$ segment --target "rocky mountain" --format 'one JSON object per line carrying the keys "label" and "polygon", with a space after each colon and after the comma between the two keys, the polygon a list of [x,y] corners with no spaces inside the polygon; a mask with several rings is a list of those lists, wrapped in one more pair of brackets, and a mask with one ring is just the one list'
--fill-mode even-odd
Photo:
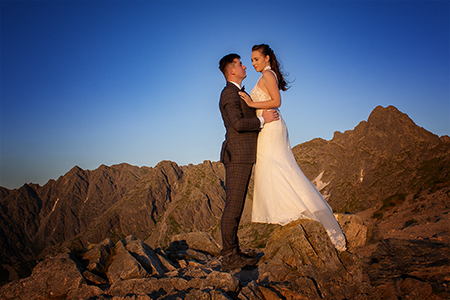
{"label": "rocky mountain", "polygon": [[321,191],[324,195],[328,196],[327,200],[336,211],[352,213],[367,209],[380,207],[388,198],[396,196],[403,198],[408,194],[414,194],[427,189],[435,190],[450,184],[450,140],[448,136],[439,137],[416,125],[408,116],[392,106],[384,108],[378,105],[372,112],[367,121],[362,121],[354,129],[343,133],[335,132],[332,140],[315,139],[292,148],[298,163],[307,177],[312,179],[321,174],[320,180],[325,187]]}
{"label": "rocky mountain", "polygon": [[181,167],[172,162],[163,161],[153,168],[141,168],[125,164],[110,167],[102,166],[95,170],[88,171],[75,167],[56,181],[52,180],[42,187],[30,184],[13,191],[2,188],[1,213],[0,244],[3,250],[2,266],[12,266],[21,273],[35,263],[41,253],[45,255],[52,247],[64,243],[76,248],[100,241],[107,237],[117,240],[131,234],[153,245],[167,245],[174,234],[196,230],[217,231],[225,196],[223,185],[224,169],[219,163],[206,162],[196,166],[191,165]]}
{"label": "rocky mountain", "polygon": [[[153,168],[132,166],[127,164],[100,167],[91,171],[75,167],[57,180],[52,180],[43,186],[27,184],[16,190],[0,189],[0,246],[3,250],[1,274],[3,282],[29,275],[33,266],[62,245],[76,252],[109,238],[115,243],[131,234],[153,248],[167,248],[175,235],[192,232],[206,232],[220,244],[220,219],[225,197],[224,184],[224,168],[220,163],[207,161],[197,165],[179,166],[175,162],[163,161]],[[419,127],[405,114],[391,106],[375,108],[367,121],[363,121],[352,130],[342,133],[336,132],[332,140],[315,139],[294,147],[293,151],[299,165],[310,180],[314,182],[331,205],[338,212],[361,213],[369,231],[369,245],[378,245],[380,241],[394,237],[384,234],[384,227],[392,217],[399,219],[392,211],[401,207],[413,206],[418,200],[434,197],[439,204],[448,200],[448,193],[442,191],[450,186],[450,140],[448,136],[439,137]],[[273,225],[250,224],[252,187],[251,185],[240,229],[241,242],[247,247],[264,249],[277,227]],[[404,224],[398,225],[398,232],[405,232],[414,227],[418,228],[433,219],[448,220],[448,205],[438,213],[428,208],[419,207],[413,214],[422,211],[427,216],[418,220],[403,215]],[[363,252],[369,261],[377,252],[366,245]],[[435,234],[441,234],[445,245],[448,232],[437,228]]]}

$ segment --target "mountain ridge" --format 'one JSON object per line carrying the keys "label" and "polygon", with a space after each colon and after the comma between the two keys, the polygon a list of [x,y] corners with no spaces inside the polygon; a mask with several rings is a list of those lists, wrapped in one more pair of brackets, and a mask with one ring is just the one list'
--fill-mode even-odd
{"label": "mountain ridge", "polygon": [[[175,162],[162,161],[154,167],[137,167],[125,163],[109,166],[102,165],[94,170],[84,170],[76,166],[56,180],[50,180],[42,187],[36,184],[26,184],[19,189],[11,190],[0,188],[0,246],[6,251],[1,263],[19,268],[21,263],[32,264],[55,246],[63,244],[72,249],[81,249],[92,243],[97,243],[108,237],[115,241],[132,234],[155,248],[168,246],[173,235],[195,231],[204,231],[220,242],[220,217],[225,202],[224,167],[218,162],[205,161],[197,165],[178,166]],[[320,177],[322,194],[336,211],[354,213],[366,210],[380,210],[390,197],[420,193],[425,190],[432,191],[450,185],[450,140],[447,136],[439,137],[418,126],[406,115],[393,106],[384,107],[378,106],[372,112],[367,121],[360,122],[354,129],[343,133],[335,132],[333,138],[328,141],[318,138],[293,147],[293,152],[297,162],[310,181]],[[253,182],[251,182],[241,224],[240,236],[247,246],[261,247],[274,229],[272,225],[250,223]]]}
{"label": "mountain ridge", "polygon": [[[418,126],[406,115],[393,106],[384,107],[378,106],[373,110],[367,121],[360,122],[354,129],[341,133],[336,131],[332,140],[328,141],[317,139],[293,147],[294,156],[305,174],[310,178],[324,171],[323,180],[332,183],[320,192],[330,195],[328,199],[331,206],[339,211],[345,211],[354,212],[375,207],[381,203],[383,199],[397,193],[410,193],[419,191],[407,185],[409,183],[417,186],[419,180],[423,180],[427,184],[422,188],[433,188],[437,180],[448,182],[450,175],[448,171],[439,171],[438,177],[431,183],[429,179],[435,176],[432,169],[428,169],[424,164],[426,159],[430,157],[428,164],[432,164],[441,169],[450,169],[448,136],[440,137]],[[361,197],[366,199],[365,204],[357,200]],[[415,180],[412,175],[421,175],[420,179]]]}

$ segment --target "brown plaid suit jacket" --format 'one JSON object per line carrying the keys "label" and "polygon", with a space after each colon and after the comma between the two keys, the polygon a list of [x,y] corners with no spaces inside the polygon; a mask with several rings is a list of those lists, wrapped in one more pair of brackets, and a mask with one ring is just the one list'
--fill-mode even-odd
{"label": "brown plaid suit jacket", "polygon": [[222,256],[234,251],[239,252],[239,242],[237,234],[239,224],[244,206],[246,194],[253,164],[256,160],[257,141],[258,133],[260,129],[260,120],[256,117],[255,110],[247,105],[240,97],[238,93],[239,89],[232,82],[227,82],[226,87],[222,91],[220,99],[219,106],[226,129],[226,133],[225,140],[222,145],[221,156],[221,162],[224,163],[226,171],[226,202],[222,217],[221,225],[222,239],[223,243]]}
{"label": "brown plaid suit jacket", "polygon": [[226,82],[228,83],[222,91],[220,98],[219,106],[226,131],[225,140],[222,145],[220,160],[223,164],[230,163],[254,163],[256,159],[257,139],[260,128],[260,121],[256,116],[255,109],[251,108],[242,100],[238,94],[239,90],[237,86],[230,82]]}

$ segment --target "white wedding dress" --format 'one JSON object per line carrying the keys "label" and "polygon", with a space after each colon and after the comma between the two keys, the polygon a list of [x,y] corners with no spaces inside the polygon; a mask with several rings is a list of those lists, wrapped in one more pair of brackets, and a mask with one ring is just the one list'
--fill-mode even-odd
{"label": "white wedding dress", "polygon": [[[269,223],[284,225],[292,221],[303,218],[313,219],[320,222],[324,227],[336,249],[340,251],[346,250],[346,242],[344,234],[334,216],[331,208],[315,187],[303,173],[296,162],[291,149],[286,125],[280,114],[279,120],[264,125],[258,136],[257,149],[257,156],[254,175],[254,188],[253,201],[252,222]],[[256,102],[271,100],[270,96],[260,89],[257,83],[251,92],[251,99]],[[263,109],[257,109],[256,114],[261,117]]]}

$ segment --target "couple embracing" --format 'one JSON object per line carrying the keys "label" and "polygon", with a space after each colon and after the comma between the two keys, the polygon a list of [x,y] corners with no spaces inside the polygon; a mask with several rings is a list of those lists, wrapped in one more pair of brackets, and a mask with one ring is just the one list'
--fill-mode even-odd
{"label": "couple embracing", "polygon": [[258,260],[240,250],[237,232],[244,206],[249,183],[254,163],[254,184],[252,222],[279,224],[284,225],[297,219],[306,218],[321,222],[337,250],[342,251],[346,249],[345,237],[328,204],[298,166],[291,150],[287,129],[279,110],[281,103],[280,90],[285,91],[289,88],[273,51],[267,44],[253,45],[251,57],[253,68],[262,75],[249,95],[241,89],[241,84],[246,75],[246,67],[241,63],[239,54],[229,54],[220,59],[219,66],[226,79],[226,85],[221,94],[219,106],[226,131],[225,141],[223,143],[220,158],[225,167],[226,175],[225,179],[226,201],[221,221],[223,268],[233,269],[256,264]]}

